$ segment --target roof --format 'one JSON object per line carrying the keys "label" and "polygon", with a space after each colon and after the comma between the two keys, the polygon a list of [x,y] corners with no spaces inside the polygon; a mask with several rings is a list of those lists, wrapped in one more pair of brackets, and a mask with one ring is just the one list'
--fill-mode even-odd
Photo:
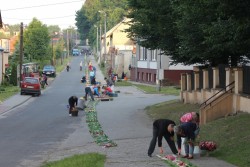
{"label": "roof", "polygon": [[[106,33],[106,37],[108,37],[113,34],[114,31],[121,25],[130,21],[130,19],[126,18],[112,28],[108,31]],[[102,35],[102,38],[104,38],[104,35]]]}

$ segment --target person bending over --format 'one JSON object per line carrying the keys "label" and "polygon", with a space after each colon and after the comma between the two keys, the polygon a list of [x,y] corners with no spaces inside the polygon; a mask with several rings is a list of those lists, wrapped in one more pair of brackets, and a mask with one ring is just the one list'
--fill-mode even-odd
{"label": "person bending over", "polygon": [[72,96],[68,99],[69,107],[69,116],[72,116],[72,112],[73,108],[74,108],[77,106],[78,98],[76,96]]}
{"label": "person bending over", "polygon": [[148,151],[148,156],[151,157],[152,157],[152,152],[153,154],[156,144],[158,138],[158,146],[160,150],[160,154],[164,153],[163,152],[162,143],[162,138],[164,137],[168,144],[170,148],[173,153],[173,154],[177,154],[178,152],[175,145],[174,138],[174,126],[176,125],[174,121],[166,119],[158,119],[153,122],[153,137],[150,143],[150,145]]}
{"label": "person bending over", "polygon": [[183,158],[193,159],[194,145],[195,136],[195,132],[197,128],[196,123],[190,122],[186,122],[182,124],[176,127],[175,126],[175,131],[177,135],[178,152],[180,155],[181,149],[181,143],[182,143],[181,139],[182,137],[186,139],[184,139],[185,152],[185,156],[184,154]]}

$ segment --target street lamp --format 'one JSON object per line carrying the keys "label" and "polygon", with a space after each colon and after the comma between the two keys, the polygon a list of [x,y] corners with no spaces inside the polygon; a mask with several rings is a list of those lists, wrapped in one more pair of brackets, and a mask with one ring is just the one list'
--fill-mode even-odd
{"label": "street lamp", "polygon": [[98,36],[98,26],[94,25],[95,28],[96,26],[97,30],[96,43],[96,54],[98,55],[99,48],[98,47],[98,39],[99,41]]}
{"label": "street lamp", "polygon": [[106,28],[107,20],[107,16],[106,12],[103,11],[99,11],[99,13],[103,13],[104,15],[104,64],[106,61]]}

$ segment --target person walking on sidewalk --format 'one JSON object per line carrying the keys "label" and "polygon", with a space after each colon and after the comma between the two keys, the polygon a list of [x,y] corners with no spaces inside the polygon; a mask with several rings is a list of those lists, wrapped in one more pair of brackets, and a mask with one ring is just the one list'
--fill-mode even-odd
{"label": "person walking on sidewalk", "polygon": [[80,71],[82,71],[82,66],[83,64],[81,60],[80,65]]}
{"label": "person walking on sidewalk", "polygon": [[150,143],[150,145],[148,151],[148,156],[151,157],[152,157],[152,152],[153,154],[158,138],[158,146],[160,150],[160,154],[162,154],[164,152],[162,146],[162,138],[164,137],[168,144],[170,148],[173,153],[173,154],[177,154],[178,152],[175,145],[174,138],[174,126],[176,125],[174,121],[166,119],[158,119],[153,122],[153,137]]}

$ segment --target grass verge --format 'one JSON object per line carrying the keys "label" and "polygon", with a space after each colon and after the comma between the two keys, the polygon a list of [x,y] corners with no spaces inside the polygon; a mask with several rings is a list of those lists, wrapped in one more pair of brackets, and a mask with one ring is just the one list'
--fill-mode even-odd
{"label": "grass verge", "polygon": [[[218,144],[218,148],[213,152],[209,153],[209,155],[228,162],[237,166],[244,167],[250,167],[250,161],[249,157],[250,153],[250,147],[249,143],[250,139],[250,114],[246,113],[241,113],[235,116],[232,116],[219,119],[205,125],[201,126],[200,137],[199,141],[206,140],[213,140]],[[198,111],[200,106],[189,104],[184,104],[176,100],[174,101],[165,102],[144,108],[150,117],[154,119],[165,118],[173,120],[177,123],[179,123],[179,119],[182,114],[187,112],[194,111]]]}
{"label": "grass verge", "polygon": [[122,81],[120,82],[116,82],[116,85],[114,86],[135,86],[140,89],[147,93],[152,94],[160,94],[175,95],[179,95],[180,93],[180,89],[178,89],[175,87],[171,86],[161,87],[161,91],[158,91],[156,87],[153,85],[143,85],[139,83],[138,84],[134,84],[130,82],[126,81]]}
{"label": "grass verge", "polygon": [[63,159],[63,160],[51,162],[46,163],[40,167],[104,167],[104,164],[106,159],[105,155],[103,155],[96,153],[90,153],[88,154],[74,155],[74,156]]}
{"label": "grass verge", "polygon": [[0,101],[3,101],[14,95],[21,90],[16,86],[0,86]]}

